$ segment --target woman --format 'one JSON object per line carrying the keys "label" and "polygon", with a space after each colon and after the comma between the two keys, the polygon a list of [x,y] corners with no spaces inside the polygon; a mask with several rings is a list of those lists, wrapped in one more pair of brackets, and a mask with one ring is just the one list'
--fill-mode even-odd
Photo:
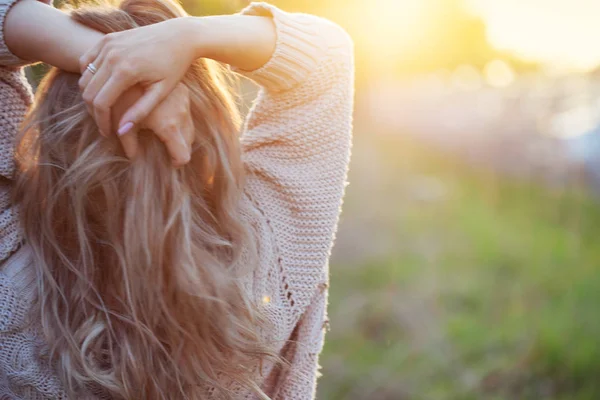
{"label": "woman", "polygon": [[[254,4],[237,16],[186,19],[181,8],[166,0],[127,0],[118,9],[83,9],[73,12],[73,20],[110,35],[81,60],[87,72],[81,77],[55,70],[44,80],[19,142],[17,196],[27,243],[1,267],[2,318],[0,360],[11,395],[27,398],[254,398],[313,399],[318,358],[323,342],[328,275],[327,262],[338,218],[349,156],[352,102],[352,51],[348,36],[337,26],[312,16],[288,14],[266,4]],[[164,95],[188,98],[193,135],[184,139],[193,150],[189,164],[173,170],[167,153],[152,135],[152,113],[143,123],[146,110],[159,103]],[[237,141],[236,112],[216,65],[208,57],[231,65],[263,87]],[[135,128],[140,132],[134,155],[120,149],[113,130],[127,137]]]}

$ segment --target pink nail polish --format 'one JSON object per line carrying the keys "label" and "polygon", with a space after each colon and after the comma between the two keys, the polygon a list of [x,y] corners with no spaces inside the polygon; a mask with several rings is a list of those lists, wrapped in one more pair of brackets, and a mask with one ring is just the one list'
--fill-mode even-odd
{"label": "pink nail polish", "polygon": [[134,124],[131,122],[127,122],[120,127],[118,131],[118,135],[121,136],[127,133],[133,128]]}

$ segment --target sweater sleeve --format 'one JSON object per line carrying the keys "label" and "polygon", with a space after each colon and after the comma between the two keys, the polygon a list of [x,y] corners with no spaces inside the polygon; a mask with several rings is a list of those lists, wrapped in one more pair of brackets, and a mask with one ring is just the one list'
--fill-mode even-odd
{"label": "sweater sleeve", "polygon": [[278,37],[274,54],[264,67],[252,72],[242,73],[261,86],[258,97],[249,114],[241,140],[245,165],[248,171],[247,192],[266,216],[275,237],[286,296],[293,314],[290,322],[296,324],[309,305],[318,286],[327,282],[327,264],[337,225],[347,174],[350,153],[353,98],[353,43],[342,28],[327,20],[310,15],[287,13],[265,3],[252,3],[243,13],[252,15],[271,16],[274,20]]}
{"label": "sweater sleeve", "polygon": [[[0,66],[9,67],[17,67],[26,65],[31,63],[30,61],[26,61],[19,58],[10,52],[5,42],[4,31],[6,17],[11,8],[20,0],[0,0]],[[52,0],[39,0],[48,4],[52,4]]]}
{"label": "sweater sleeve", "polygon": [[325,332],[328,323],[326,310],[327,306],[327,293],[326,288],[322,288],[317,293],[310,305],[304,312],[295,329],[293,336],[290,341],[288,350],[283,356],[290,364],[284,368],[285,376],[280,381],[273,396],[273,400],[307,399],[315,399],[317,379],[319,375],[319,356],[323,347]]}

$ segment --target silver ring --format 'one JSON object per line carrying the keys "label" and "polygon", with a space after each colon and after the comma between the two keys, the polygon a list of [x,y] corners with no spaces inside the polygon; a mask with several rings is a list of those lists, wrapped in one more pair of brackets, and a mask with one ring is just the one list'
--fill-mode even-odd
{"label": "silver ring", "polygon": [[92,75],[96,73],[97,72],[97,68],[92,64],[94,63],[89,63],[86,68]]}

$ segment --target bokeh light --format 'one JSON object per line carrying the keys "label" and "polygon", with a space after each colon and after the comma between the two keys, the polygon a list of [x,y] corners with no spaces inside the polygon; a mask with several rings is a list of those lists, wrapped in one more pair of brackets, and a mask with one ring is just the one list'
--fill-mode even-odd
{"label": "bokeh light", "polygon": [[509,64],[501,60],[494,60],[486,64],[484,70],[485,79],[488,84],[493,87],[500,88],[506,87],[513,83],[515,76],[513,71]]}

